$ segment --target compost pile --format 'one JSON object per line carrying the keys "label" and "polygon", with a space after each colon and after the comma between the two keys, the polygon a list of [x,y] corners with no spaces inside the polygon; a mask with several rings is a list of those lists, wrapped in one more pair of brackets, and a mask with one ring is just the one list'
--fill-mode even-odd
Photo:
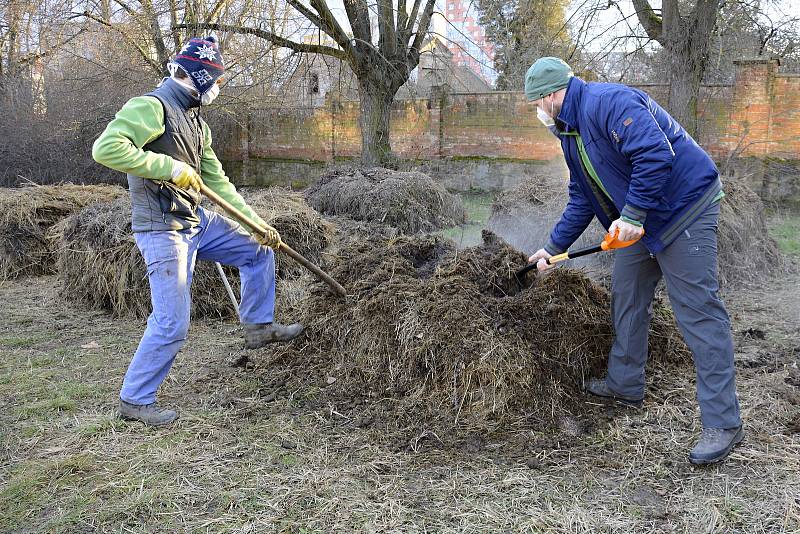
{"label": "compost pile", "polygon": [[[146,317],[151,309],[146,267],[131,232],[130,201],[128,195],[109,203],[97,203],[65,219],[53,228],[49,237],[57,250],[59,277],[62,283],[62,295],[65,299],[84,303],[90,306],[109,310],[116,316]],[[295,239],[296,250],[316,260],[332,235],[332,230],[298,195],[280,189],[262,191],[250,194],[253,208],[270,224],[276,227],[286,240]],[[235,311],[213,263],[206,261],[197,261],[192,284],[192,315],[200,316],[235,317]],[[278,254],[279,276],[276,308],[289,307],[289,302],[299,300],[298,292],[307,282],[305,275]],[[235,293],[239,294],[238,272],[235,268],[223,267]]]}
{"label": "compost pile", "polygon": [[51,226],[72,213],[94,202],[110,200],[127,194],[123,188],[110,185],[101,185],[85,186],[69,184],[42,186],[33,185],[20,188],[3,188],[0,197],[0,279],[13,278],[23,275],[51,274],[55,268],[55,258],[47,240],[46,235]]}
{"label": "compost pile", "polygon": [[725,196],[720,205],[718,240],[718,255],[720,286],[724,288],[731,288],[738,284],[761,281],[771,274],[775,274],[786,267],[785,261],[775,241],[769,234],[764,213],[764,206],[759,196],[740,180],[723,178],[723,188]]}
{"label": "compost pile", "polygon": [[[545,421],[578,407],[583,397],[577,393],[585,376],[603,371],[613,336],[608,292],[578,271],[561,268],[541,277],[531,276],[520,286],[513,273],[527,264],[523,255],[489,232],[483,232],[484,244],[457,252],[450,241],[430,236],[402,236],[388,242],[369,240],[345,245],[325,268],[349,291],[346,301],[335,297],[317,283],[297,311],[306,328],[306,337],[287,345],[266,350],[266,363],[282,361],[301,367],[304,374],[316,372],[336,379],[331,388],[340,388],[342,392],[397,399],[401,406],[399,418],[467,418],[484,421],[522,414]],[[691,361],[667,309],[657,305],[650,339],[654,365]]]}
{"label": "compost pile", "polygon": [[465,211],[459,199],[425,174],[417,172],[401,172],[380,168],[367,170],[349,169],[337,169],[326,174],[304,191],[308,203],[318,211],[329,216],[333,215],[344,216],[354,220],[386,225],[396,228],[402,235],[433,231],[462,224],[466,219]]}
{"label": "compost pile", "polygon": [[[493,203],[487,227],[520,251],[530,254],[547,244],[551,230],[558,220],[568,201],[567,183],[554,177],[539,175],[527,178],[514,187],[499,194]],[[597,254],[569,261],[571,267],[584,269],[593,279],[606,282],[610,279],[613,258],[607,254]],[[597,245],[601,242],[606,232],[595,218],[573,246],[575,248]]]}
{"label": "compost pile", "polygon": [[[242,189],[240,193],[253,210],[269,224],[278,230],[283,241],[307,259],[317,264],[320,262],[323,250],[330,244],[333,238],[334,229],[331,224],[323,220],[320,214],[308,205],[301,194],[281,187],[270,187],[272,188]],[[280,278],[295,278],[306,272],[304,268],[283,254],[276,254],[276,267]]]}

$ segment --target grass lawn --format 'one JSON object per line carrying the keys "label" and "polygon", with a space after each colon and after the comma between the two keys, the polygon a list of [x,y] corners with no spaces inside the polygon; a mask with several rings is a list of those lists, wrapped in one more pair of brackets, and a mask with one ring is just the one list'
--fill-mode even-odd
{"label": "grass lawn", "polygon": [[782,252],[787,255],[797,258],[800,257],[800,212],[794,211],[783,211],[773,214],[770,218],[770,234],[777,242]]}

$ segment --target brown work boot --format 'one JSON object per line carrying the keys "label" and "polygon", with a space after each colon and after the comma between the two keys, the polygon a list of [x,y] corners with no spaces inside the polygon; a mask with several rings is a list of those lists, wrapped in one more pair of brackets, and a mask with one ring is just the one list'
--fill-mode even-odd
{"label": "brown work boot", "polygon": [[244,324],[244,329],[245,347],[248,349],[254,349],[263,347],[268,344],[274,342],[283,342],[292,340],[301,334],[303,330],[303,325],[296,323],[287,326],[276,323],[268,323],[266,324]]}
{"label": "brown work boot", "polygon": [[120,398],[119,409],[119,415],[122,419],[131,420],[137,420],[151,426],[162,426],[172,423],[178,416],[176,411],[158,407],[155,402],[147,405],[140,405],[129,403]]}

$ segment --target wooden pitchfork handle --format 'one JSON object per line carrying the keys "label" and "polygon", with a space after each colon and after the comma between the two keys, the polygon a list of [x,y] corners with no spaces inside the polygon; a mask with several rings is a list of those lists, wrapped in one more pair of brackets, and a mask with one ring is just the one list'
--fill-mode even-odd
{"label": "wooden pitchfork handle", "polygon": [[[227,201],[204,184],[201,184],[201,192],[216,204],[222,208],[231,216],[238,220],[243,224],[251,229],[252,232],[261,235],[267,234],[267,229],[243,213],[237,208]],[[346,297],[346,289],[316,265],[291,248],[287,244],[282,242],[278,250],[286,254],[311,272],[324,282],[340,297]]]}

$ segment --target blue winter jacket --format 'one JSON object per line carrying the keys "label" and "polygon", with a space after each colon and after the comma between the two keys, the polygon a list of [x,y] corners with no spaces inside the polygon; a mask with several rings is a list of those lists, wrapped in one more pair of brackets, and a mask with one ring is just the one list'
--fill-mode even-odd
{"label": "blue winter jacket", "polygon": [[[607,83],[588,83],[574,76],[569,82],[562,107],[557,119],[563,129],[559,135],[570,174],[569,201],[545,248],[551,255],[563,252],[578,238],[595,215],[607,230],[612,221],[622,216],[643,223],[645,231],[642,241],[652,254],[660,252],[720,197],[722,188],[717,168],[710,157],[676,121],[644,92],[624,85]],[[589,176],[578,152],[578,140],[574,133],[579,133],[589,160],[601,182],[600,187]]]}

